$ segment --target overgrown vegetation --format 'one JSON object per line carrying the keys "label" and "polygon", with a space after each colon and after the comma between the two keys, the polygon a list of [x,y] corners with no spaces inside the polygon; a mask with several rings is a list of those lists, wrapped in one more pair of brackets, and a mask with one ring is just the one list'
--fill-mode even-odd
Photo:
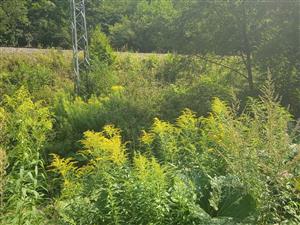
{"label": "overgrown vegetation", "polygon": [[[233,79],[234,72],[215,63],[216,62],[234,65],[236,61],[235,57],[223,59],[211,56],[214,63],[194,57],[168,55],[164,56],[140,56],[119,54],[107,68],[107,75],[91,71],[93,83],[102,82],[93,94],[72,98],[72,88],[66,88],[60,82],[65,80],[70,84],[68,72],[60,73],[59,65],[65,65],[63,57],[60,64],[53,63],[51,57],[58,58],[59,52],[55,53],[46,60],[49,64],[32,65],[25,56],[3,58],[3,75],[0,84],[5,87],[1,105],[1,221],[5,224],[70,224],[277,224],[297,224],[299,220],[299,148],[295,123],[287,110],[280,106],[275,94],[273,84],[269,82],[262,87],[261,98],[243,99],[242,79]],[[34,76],[36,68],[45,68],[42,79],[28,79],[29,75]],[[47,86],[51,89],[51,97],[47,94]],[[38,62],[41,56],[33,55]],[[234,96],[240,96],[241,103]]]}
{"label": "overgrown vegetation", "polygon": [[[289,115],[272,97],[271,89],[266,89],[265,94],[260,100],[249,103],[249,111],[236,115],[235,111],[218,99],[213,100],[212,112],[208,118],[198,117],[191,111],[185,110],[174,124],[156,119],[149,132],[144,132],[141,138],[142,146],[135,151],[132,161],[128,158],[126,148],[121,139],[120,130],[110,125],[105,125],[102,132],[86,131],[81,141],[82,149],[72,158],[64,158],[54,155],[51,168],[62,176],[62,191],[56,203],[62,219],[65,223],[98,224],[211,224],[215,223],[222,224],[222,219],[212,219],[212,217],[227,217],[233,219],[230,223],[237,223],[247,219],[263,224],[288,222],[296,225],[299,221],[299,194],[295,188],[294,178],[299,174],[299,152],[295,154],[291,150],[293,139],[288,130]],[[74,158],[81,158],[84,162],[79,161]]]}
{"label": "overgrown vegetation", "polygon": [[41,102],[32,102],[29,94],[24,88],[20,88],[12,97],[6,96],[3,102],[4,116],[5,120],[4,139],[1,144],[4,146],[8,153],[9,166],[7,170],[9,174],[4,190],[5,198],[5,202],[3,223],[10,224],[37,224],[44,221],[42,213],[38,208],[38,203],[42,201],[45,190],[45,173],[44,164],[42,158],[42,151],[47,139],[46,133],[51,130],[52,126],[50,118],[50,113],[47,107],[43,107]]}
{"label": "overgrown vegetation", "polygon": [[[90,67],[81,73],[80,93],[74,94],[71,70],[71,51],[45,50],[41,52],[20,53],[0,52],[0,224],[17,225],[63,224],[68,225],[191,225],[249,225],[273,225],[280,224],[295,225],[300,223],[300,193],[299,82],[296,11],[299,7],[296,1],[283,2],[233,1],[223,2],[167,0],[145,1],[126,0],[120,1],[87,1],[88,20],[92,29],[90,39]],[[66,32],[68,1],[4,1],[0,4],[0,44],[5,45],[17,45],[68,46],[69,36]],[[163,52],[171,50],[182,54],[173,54],[115,52],[110,43],[116,48],[122,49]]]}

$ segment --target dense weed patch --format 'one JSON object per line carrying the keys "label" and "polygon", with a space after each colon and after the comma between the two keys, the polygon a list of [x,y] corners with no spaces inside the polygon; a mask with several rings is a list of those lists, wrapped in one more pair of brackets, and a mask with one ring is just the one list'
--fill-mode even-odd
{"label": "dense weed patch", "polygon": [[54,154],[51,169],[62,175],[61,194],[57,200],[57,209],[61,214],[61,219],[69,225],[79,220],[84,224],[129,224],[166,224],[222,224],[222,220],[212,218],[228,217],[228,224],[249,221],[260,224],[268,224],[288,222],[292,224],[299,222],[299,194],[296,189],[295,179],[299,174],[299,157],[292,154],[293,136],[289,136],[288,125],[291,117],[271,96],[267,88],[265,96],[258,100],[250,101],[247,111],[239,115],[231,108],[218,99],[213,101],[211,114],[207,117],[198,117],[189,110],[185,110],[174,124],[156,119],[148,132],[144,131],[141,137],[142,147],[136,151],[132,159],[128,157],[125,144],[121,140],[120,130],[111,125],[105,126],[101,132],[86,131],[81,142],[83,147],[77,154],[86,159],[84,165],[74,158],[63,158]]}
{"label": "dense weed patch", "polygon": [[[140,59],[129,55],[112,57],[109,63],[96,59],[84,85],[89,88],[77,97],[73,97],[70,76],[65,70],[66,62],[49,58],[46,64],[31,64],[24,58],[7,60],[0,79],[1,94],[0,121],[0,185],[1,223],[8,224],[196,224],[299,224],[299,171],[299,131],[292,129],[295,122],[287,110],[280,105],[271,82],[261,89],[261,97],[254,97],[238,102],[236,96],[243,100],[242,79],[237,79],[231,69],[222,69],[217,65],[196,57],[176,56],[147,56]],[[235,57],[222,59],[215,57],[220,63],[237,64]]]}

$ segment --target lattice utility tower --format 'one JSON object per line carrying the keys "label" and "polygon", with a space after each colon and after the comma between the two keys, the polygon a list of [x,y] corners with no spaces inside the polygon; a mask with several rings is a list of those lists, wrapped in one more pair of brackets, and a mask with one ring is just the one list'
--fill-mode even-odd
{"label": "lattice utility tower", "polygon": [[[85,7],[85,0],[70,0],[71,22],[72,33],[73,53],[73,65],[74,81],[74,85],[75,93],[78,94],[80,93],[80,83],[81,81],[80,72],[86,69],[89,65],[88,39],[87,30],[86,20]],[[79,56],[79,52],[83,52],[83,59]]]}

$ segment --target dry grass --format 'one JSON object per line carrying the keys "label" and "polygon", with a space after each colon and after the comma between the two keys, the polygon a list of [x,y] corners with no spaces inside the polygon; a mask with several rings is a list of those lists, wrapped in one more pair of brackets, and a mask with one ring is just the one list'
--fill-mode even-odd
{"label": "dry grass", "polygon": [[[1,145],[0,148],[0,210],[3,206],[3,198],[5,179],[7,162],[7,159],[5,150],[1,148]],[[4,110],[0,107],[0,144],[3,140],[3,131],[5,127],[4,128],[5,123],[4,122],[5,118],[4,114]]]}
{"label": "dry grass", "polygon": [[[27,55],[31,57],[42,55],[46,55],[55,52],[61,55],[62,55],[68,59],[71,59],[72,55],[72,50],[52,49],[46,49],[26,48],[20,48],[4,47],[0,47],[0,56],[9,55]],[[148,53],[128,52],[115,52],[116,56],[120,58],[124,58],[129,57],[135,58],[144,59],[155,56],[160,58],[166,56],[166,54],[154,53]]]}

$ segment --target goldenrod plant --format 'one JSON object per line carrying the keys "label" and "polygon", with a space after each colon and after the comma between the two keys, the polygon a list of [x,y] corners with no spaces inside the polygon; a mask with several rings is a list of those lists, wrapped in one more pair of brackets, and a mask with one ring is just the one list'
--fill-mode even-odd
{"label": "goldenrod plant", "polygon": [[43,214],[38,205],[42,202],[46,189],[44,163],[42,157],[44,146],[47,140],[47,135],[52,127],[51,115],[48,108],[44,106],[42,102],[32,102],[29,92],[24,88],[20,88],[13,96],[5,96],[1,110],[5,112],[6,119],[5,121],[4,136],[1,145],[6,147],[8,161],[9,165],[7,169],[7,176],[4,191],[5,195],[4,200],[4,215],[1,219],[1,224],[15,224],[19,225],[28,224],[36,225],[41,223],[45,220]]}

